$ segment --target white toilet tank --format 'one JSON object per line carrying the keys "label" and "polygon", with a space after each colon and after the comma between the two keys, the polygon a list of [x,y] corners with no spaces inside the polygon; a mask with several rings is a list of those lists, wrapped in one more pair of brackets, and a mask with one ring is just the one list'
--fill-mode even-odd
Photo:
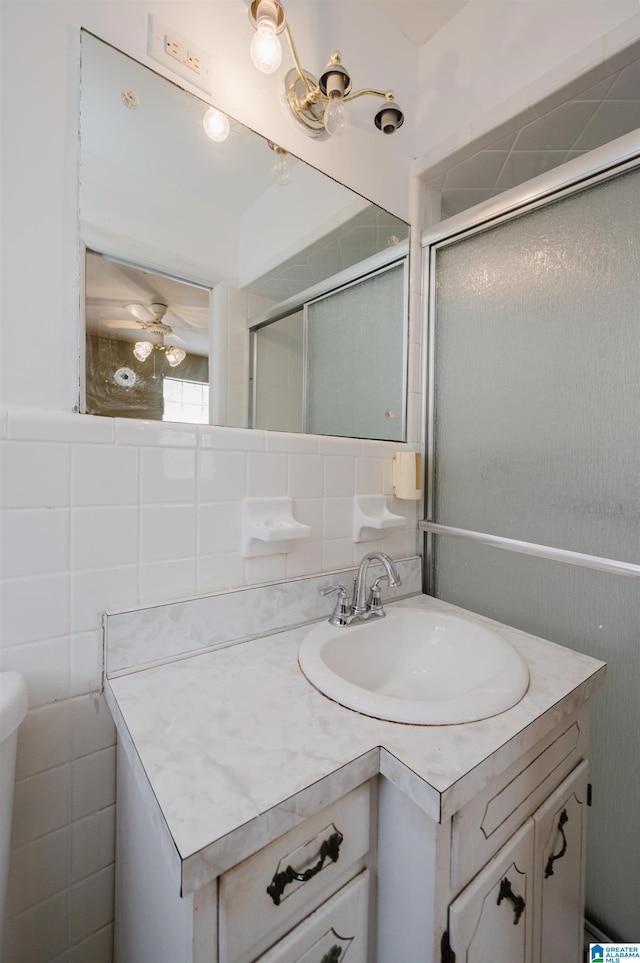
{"label": "white toilet tank", "polygon": [[22,676],[16,672],[0,672],[0,945],[1,947],[6,904],[6,895],[10,845],[16,750],[18,728],[26,713],[28,705],[27,690]]}

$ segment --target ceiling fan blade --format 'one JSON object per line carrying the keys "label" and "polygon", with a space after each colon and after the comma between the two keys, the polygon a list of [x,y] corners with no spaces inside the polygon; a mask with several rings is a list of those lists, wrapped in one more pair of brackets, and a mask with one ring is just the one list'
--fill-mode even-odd
{"label": "ceiling fan blade", "polygon": [[186,345],[188,343],[185,340],[173,332],[172,331],[170,335],[169,336],[173,342],[175,342],[182,345]]}
{"label": "ceiling fan blade", "polygon": [[101,318],[100,320],[103,325],[110,328],[127,329],[144,329],[146,326],[142,322],[131,319],[117,319]]}
{"label": "ceiling fan blade", "polygon": [[145,325],[157,320],[157,315],[143,304],[138,302],[134,302],[123,305],[124,309],[128,311],[144,325]]}

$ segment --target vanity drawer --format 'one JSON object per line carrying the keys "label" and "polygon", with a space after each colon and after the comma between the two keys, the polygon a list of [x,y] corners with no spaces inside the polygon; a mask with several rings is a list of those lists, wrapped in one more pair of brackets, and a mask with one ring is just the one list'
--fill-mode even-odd
{"label": "vanity drawer", "polygon": [[458,891],[477,873],[574,768],[586,754],[589,732],[589,707],[585,704],[571,720],[567,721],[542,740],[457,813],[452,819],[451,860],[451,887]]}
{"label": "vanity drawer", "polygon": [[[250,963],[365,867],[370,840],[370,784],[365,784],[319,812],[220,877],[219,898],[219,963]],[[300,875],[307,875],[306,880],[289,879],[286,873],[289,866]]]}
{"label": "vanity drawer", "polygon": [[367,963],[368,909],[369,871],[365,870],[305,919],[290,933],[258,959],[255,963],[322,963],[326,960],[335,963],[342,961],[348,951],[348,963]]}

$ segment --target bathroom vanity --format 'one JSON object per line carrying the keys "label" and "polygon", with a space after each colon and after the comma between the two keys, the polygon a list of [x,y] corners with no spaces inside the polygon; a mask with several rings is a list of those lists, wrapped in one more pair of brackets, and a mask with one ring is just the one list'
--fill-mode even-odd
{"label": "bathroom vanity", "polygon": [[[152,665],[122,658],[105,686],[119,733],[116,886],[116,963],[416,963],[448,961],[531,963],[554,959],[575,963],[581,959],[590,698],[605,678],[601,662],[422,595],[392,603],[455,613],[503,633],[525,658],[531,675],[528,691],[517,705],[497,716],[462,725],[422,726],[380,721],[346,709],[319,693],[300,672],[296,656],[309,624]],[[183,616],[165,616],[161,633],[183,624]],[[149,615],[140,636],[154,638]],[[120,637],[135,630],[132,622],[119,627]]]}

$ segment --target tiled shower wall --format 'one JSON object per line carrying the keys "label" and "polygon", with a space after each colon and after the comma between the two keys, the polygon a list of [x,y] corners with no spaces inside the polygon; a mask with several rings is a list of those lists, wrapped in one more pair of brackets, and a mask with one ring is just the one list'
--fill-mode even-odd
{"label": "tiled shower wall", "polygon": [[[396,558],[416,553],[417,504],[388,499],[392,511],[409,516],[409,526],[378,541],[353,544],[351,527],[352,495],[391,492],[391,459],[397,444],[218,428],[179,426],[12,409],[2,414],[1,490],[2,524],[0,669],[21,671],[28,682],[30,709],[19,736],[6,963],[110,963],[112,951],[115,799],[115,736],[109,713],[99,693],[101,677],[101,611],[212,592],[229,587],[331,570],[357,562],[365,552],[380,547]],[[312,526],[312,537],[286,555],[244,559],[240,549],[242,501],[244,496],[292,495],[295,518]]]}

